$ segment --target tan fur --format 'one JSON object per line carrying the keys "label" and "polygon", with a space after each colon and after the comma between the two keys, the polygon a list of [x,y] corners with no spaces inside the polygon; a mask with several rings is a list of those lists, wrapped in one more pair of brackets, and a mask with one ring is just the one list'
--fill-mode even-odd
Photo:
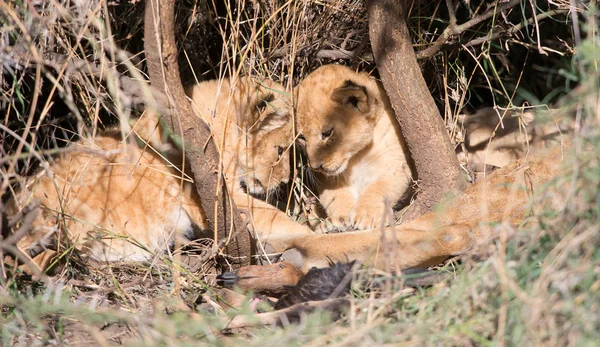
{"label": "tan fur", "polygon": [[411,171],[407,162],[408,153],[385,91],[381,84],[364,73],[357,73],[344,66],[334,65],[326,65],[316,70],[306,77],[297,88],[297,115],[298,131],[302,135],[311,169],[316,172],[320,191],[319,198],[329,217],[336,224],[349,224],[358,229],[365,229],[391,223],[392,208],[400,199],[407,189],[411,180]]}
{"label": "tan fur", "polygon": [[[190,239],[204,236],[197,231],[205,228],[206,222],[191,180],[176,168],[182,163],[182,155],[163,139],[163,133],[154,114],[146,114],[135,124],[134,131],[159,151],[160,155],[148,146],[141,147],[134,143],[123,143],[117,135],[105,134],[90,140],[82,140],[70,145],[73,151],[59,158],[50,168],[51,176],[44,172],[30,183],[29,192],[22,191],[15,207],[22,207],[31,197],[40,199],[44,208],[44,216],[36,221],[36,230],[18,245],[25,249],[46,235],[48,231],[68,230],[70,239],[84,254],[101,261],[130,260],[148,260],[151,255],[165,250],[168,244],[177,237]],[[252,193],[268,193],[290,178],[289,151],[292,127],[287,96],[281,86],[271,81],[255,81],[249,78],[242,78],[235,83],[214,81],[205,82],[187,89],[199,116],[209,123],[222,158],[224,173],[230,193],[238,207],[248,209],[252,215],[254,228],[258,235],[276,245],[277,238],[270,233],[286,234],[285,237],[310,234],[310,229],[294,222],[275,207],[246,195],[239,184],[243,181]],[[44,269],[50,258],[42,253],[36,260]],[[138,243],[146,247],[149,252],[139,247]]]}
{"label": "tan fur", "polygon": [[[65,229],[69,232],[68,238],[83,254],[100,261],[132,260],[137,261],[147,260],[155,253],[165,251],[169,243],[177,237],[201,237],[195,233],[205,227],[204,213],[198,208],[197,197],[189,181],[182,180],[179,171],[151,152],[141,150],[138,146],[122,142],[119,134],[109,133],[90,140],[84,139],[70,145],[71,152],[57,159],[49,168],[49,172],[43,171],[28,185],[27,189],[20,192],[18,202],[12,208],[22,207],[32,199],[39,199],[42,207],[41,215],[34,222],[34,232],[21,240],[18,247],[25,249],[38,241],[51,238]],[[38,255],[34,261],[44,270],[52,259],[49,253]],[[148,251],[138,246],[143,245]]]}
{"label": "tan fur", "polygon": [[284,294],[291,287],[295,286],[304,274],[295,266],[286,262],[264,265],[254,265],[242,267],[235,272],[236,278],[235,286],[245,291],[253,290],[255,292],[274,294]]}
{"label": "tan fur", "polygon": [[478,177],[491,173],[492,169],[496,167],[502,167],[515,160],[530,155],[536,155],[545,149],[557,144],[567,135],[572,132],[573,120],[569,119],[560,119],[556,114],[556,110],[535,113],[530,111],[522,112],[511,110],[505,112],[488,107],[479,110],[471,115],[459,115],[457,123],[459,136],[465,145],[457,148],[457,154],[461,163],[467,167]]}
{"label": "tan fur", "polygon": [[285,240],[291,237],[312,234],[310,228],[293,221],[284,213],[272,206],[247,194],[241,189],[240,182],[244,182],[249,192],[257,194],[268,194],[282,183],[287,183],[290,177],[290,161],[291,145],[293,141],[289,96],[281,85],[269,80],[257,80],[249,78],[242,78],[233,84],[228,81],[209,81],[187,90],[186,93],[191,97],[195,110],[211,127],[217,147],[222,155],[224,171],[230,191],[238,207],[249,210],[252,216],[252,226],[259,240],[269,243],[276,251],[283,249]]}

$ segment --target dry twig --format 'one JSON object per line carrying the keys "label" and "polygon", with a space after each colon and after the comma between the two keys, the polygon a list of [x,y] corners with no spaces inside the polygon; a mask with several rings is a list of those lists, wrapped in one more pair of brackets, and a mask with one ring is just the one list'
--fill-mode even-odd
{"label": "dry twig", "polygon": [[[491,17],[497,13],[511,8],[519,4],[521,0],[512,0],[504,2],[499,0],[497,0],[489,7],[487,11],[477,16],[462,24],[458,25],[456,23],[453,7],[449,10],[450,16],[450,22],[448,26],[431,46],[416,53],[417,59],[424,59],[432,57],[440,51],[445,45],[452,40],[452,38],[460,35],[467,30],[477,25]],[[451,6],[451,1],[447,1],[447,5]]]}
{"label": "dry twig", "polygon": [[[37,245],[27,250],[27,254],[20,250],[17,244],[22,238],[33,230],[33,223],[37,216],[39,209],[39,200],[25,206],[23,209],[13,216],[6,216],[4,211],[0,211],[2,215],[2,235],[0,238],[0,247],[1,251],[0,260],[6,255],[13,259],[18,264],[25,264],[38,275],[42,276],[40,269],[31,259],[42,252],[43,248],[40,250]],[[6,279],[6,273],[3,266],[1,277]],[[12,230],[20,222],[19,228],[15,231]]]}

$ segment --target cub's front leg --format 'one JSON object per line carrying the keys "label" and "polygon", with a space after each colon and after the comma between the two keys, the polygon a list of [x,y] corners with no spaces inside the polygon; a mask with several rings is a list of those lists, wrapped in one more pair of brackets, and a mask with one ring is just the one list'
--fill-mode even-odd
{"label": "cub's front leg", "polygon": [[410,182],[410,175],[385,175],[380,178],[363,189],[359,195],[357,203],[349,213],[350,224],[356,229],[361,230],[381,227],[382,226],[388,226],[394,224],[393,207],[402,197],[402,196],[407,189]]}
{"label": "cub's front leg", "polygon": [[320,225],[318,231],[321,233],[326,233],[340,230],[338,229],[346,230],[352,227],[349,216],[351,210],[355,207],[356,201],[356,196],[348,186],[344,187],[331,187],[323,190],[319,197],[321,203],[327,214],[327,220]]}
{"label": "cub's front leg", "polygon": [[299,237],[313,234],[313,231],[307,226],[294,221],[286,214],[275,207],[261,200],[256,199],[242,192],[236,192],[233,196],[237,207],[245,209],[249,211],[252,219],[250,225],[260,239],[260,241],[268,244],[272,247],[274,252],[282,252],[286,250],[293,239]]}

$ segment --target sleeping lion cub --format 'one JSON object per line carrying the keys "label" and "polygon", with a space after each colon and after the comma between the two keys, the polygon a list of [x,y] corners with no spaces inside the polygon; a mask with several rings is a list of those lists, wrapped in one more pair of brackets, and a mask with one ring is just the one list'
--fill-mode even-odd
{"label": "sleeping lion cub", "polygon": [[411,171],[407,162],[408,152],[387,96],[381,84],[364,73],[357,73],[346,67],[337,65],[327,65],[319,68],[307,76],[296,89],[297,119],[300,143],[305,147],[311,170],[317,173],[320,200],[330,220],[335,224],[362,229],[367,229],[392,223],[392,207],[399,201],[411,182]]}
{"label": "sleeping lion cub", "polygon": [[[110,131],[93,139],[82,139],[70,145],[71,151],[56,160],[49,168],[38,175],[20,192],[12,205],[13,213],[35,198],[41,200],[42,212],[35,221],[33,233],[22,239],[19,244],[20,249],[28,249],[33,246],[49,246],[54,235],[66,230],[70,241],[86,256],[99,261],[144,261],[172,246],[176,238],[182,241],[212,236],[202,232],[206,227],[206,221],[191,180],[180,170],[181,154],[161,140],[162,129],[157,128],[157,117],[148,113],[138,121],[134,128],[139,137],[148,141],[157,151],[149,146],[140,146],[133,141],[123,142],[118,132]],[[295,223],[282,212],[267,203],[249,197],[242,190],[242,184],[251,193],[265,194],[288,181],[290,175],[289,150],[292,130],[288,100],[282,86],[270,81],[259,82],[243,77],[237,83],[210,81],[188,88],[187,92],[201,117],[209,123],[216,143],[221,152],[223,166],[229,192],[239,207],[248,209],[252,214],[254,231],[267,240],[274,229],[287,235],[312,233],[309,228]],[[43,271],[47,267],[55,254],[49,249],[34,259]]]}

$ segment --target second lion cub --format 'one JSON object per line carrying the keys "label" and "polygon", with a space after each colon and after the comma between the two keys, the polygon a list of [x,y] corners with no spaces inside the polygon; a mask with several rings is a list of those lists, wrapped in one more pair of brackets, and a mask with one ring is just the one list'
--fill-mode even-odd
{"label": "second lion cub", "polygon": [[326,65],[312,72],[296,89],[297,119],[300,143],[305,146],[310,168],[317,173],[320,200],[329,218],[333,223],[360,229],[374,228],[384,224],[391,224],[392,208],[401,198],[411,182],[411,170],[407,162],[408,152],[387,96],[381,84],[365,73],[357,73],[347,67],[338,65]]}

